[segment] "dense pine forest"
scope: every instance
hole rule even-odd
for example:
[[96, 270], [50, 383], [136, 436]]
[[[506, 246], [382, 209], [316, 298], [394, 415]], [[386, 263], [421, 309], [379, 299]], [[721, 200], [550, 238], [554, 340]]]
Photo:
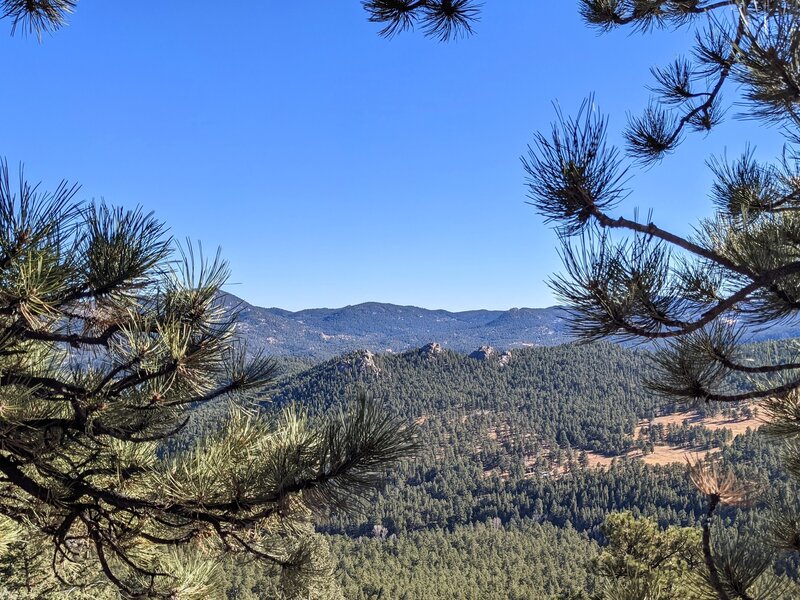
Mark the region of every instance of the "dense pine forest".
[[[310, 420], [346, 407], [362, 392], [386, 410], [413, 424], [421, 447], [416, 456], [386, 473], [383, 488], [354, 512], [329, 511], [320, 521], [321, 548], [334, 568], [338, 585], [328, 596], [361, 599], [603, 599], [620, 577], [627, 582], [633, 565], [665, 586], [659, 599], [695, 598], [677, 583], [697, 571], [698, 529], [705, 507], [702, 494], [690, 483], [682, 454], [715, 452], [749, 481], [770, 481], [773, 495], [746, 509], [726, 508], [717, 516], [729, 537], [761, 530], [768, 505], [791, 496], [792, 488], [781, 468], [780, 447], [755, 430], [759, 423], [749, 403], [714, 411], [712, 407], [666, 403], [646, 390], [642, 381], [651, 369], [647, 351], [608, 343], [531, 348], [502, 352], [485, 347], [466, 355], [431, 344], [402, 354], [354, 352], [315, 365], [306, 359], [279, 359], [281, 375], [270, 393], [253, 399], [265, 415], [278, 415], [289, 406], [306, 413]], [[281, 597], [280, 569], [236, 555], [224, 559], [216, 572], [217, 591], [230, 599], [257, 600]], [[59, 598], [63, 591], [54, 585], [39, 549], [20, 542], [8, 549], [0, 565], [8, 591], [22, 598]], [[160, 451], [166, 458], [189, 452], [230, 418], [232, 404], [221, 401], [196, 407], [189, 426]], [[646, 566], [652, 547], [669, 542], [689, 553], [654, 570]], [[646, 464], [655, 447], [675, 449], [677, 462]], [[795, 579], [796, 565], [780, 561], [773, 571], [783, 583]], [[730, 429], [705, 427], [711, 418], [749, 426], [734, 437]], [[788, 352], [789, 344], [756, 346], [755, 352], [772, 355]], [[97, 589], [97, 597], [115, 597], [114, 589]], [[672, 417], [668, 426], [655, 424], [667, 416]]]
[[[529, 348], [506, 353], [484, 348], [467, 356], [431, 345], [401, 354], [351, 353], [308, 368], [303, 362], [287, 361], [280, 384], [261, 401], [263, 410], [277, 412], [288, 405], [300, 406], [313, 415], [346, 405], [359, 391], [371, 392], [377, 401], [416, 424], [422, 448], [418, 456], [388, 473], [385, 488], [355, 516], [331, 512], [320, 526], [334, 553], [339, 581], [346, 598], [520, 598], [601, 598], [609, 579], [598, 558], [610, 542], [604, 525], [611, 516], [629, 511], [632, 518], [660, 530], [683, 528], [691, 536], [704, 511], [704, 498], [690, 483], [682, 455], [712, 450], [749, 480], [770, 481], [777, 498], [790, 495], [790, 486], [781, 468], [779, 448], [755, 430], [759, 423], [734, 437], [729, 430], [682, 422], [681, 416], [697, 409], [710, 418], [709, 407], [667, 404], [647, 391], [641, 380], [648, 371], [647, 351], [606, 344]], [[226, 570], [228, 598], [269, 598], [277, 577], [264, 573], [262, 564], [232, 564]], [[769, 500], [746, 510], [728, 508], [719, 515], [730, 532], [757, 530]], [[202, 408], [185, 444], [216, 423], [227, 408], [223, 405]], [[651, 444], [675, 447], [679, 458], [672, 464], [645, 464]], [[645, 428], [641, 426], [664, 414], [679, 415], [675, 426]], [[749, 404], [725, 409], [733, 424], [753, 413]], [[782, 349], [765, 344], [758, 351], [773, 354]], [[780, 572], [795, 573], [793, 564], [779, 565]], [[658, 598], [684, 598], [676, 590]]]
[[[703, 599], [703, 581], [686, 586], [699, 576], [699, 524], [707, 507], [704, 496], [689, 480], [684, 457], [711, 453], [735, 469], [738, 477], [771, 491], [747, 507], [725, 507], [716, 514], [721, 541], [750, 536], [752, 549], [765, 547], [756, 533], [766, 531], [769, 511], [797, 493], [784, 471], [781, 446], [759, 432], [758, 406], [748, 402], [727, 406], [669, 403], [649, 392], [643, 382], [652, 373], [650, 350], [606, 343], [527, 348], [501, 352], [486, 346], [468, 354], [453, 352], [434, 343], [400, 354], [357, 351], [318, 364], [304, 358], [278, 358], [279, 377], [267, 393], [233, 402], [223, 399], [194, 407], [189, 425], [158, 452], [167, 461], [193, 453], [243, 406], [277, 420], [286, 409], [306, 415], [311, 424], [325, 415], [347, 410], [360, 395], [413, 427], [419, 445], [415, 455], [385, 473], [380, 491], [345, 512], [332, 508], [318, 519], [315, 549], [333, 569], [335, 582], [315, 597], [359, 599], [617, 599], [615, 588], [660, 590], [655, 600]], [[20, 539], [1, 550], [0, 566], [5, 592], [15, 598], [61, 598], [65, 589], [53, 579], [43, 548]], [[231, 600], [263, 600], [281, 597], [283, 576], [279, 567], [233, 554], [214, 562], [214, 592]], [[769, 570], [780, 586], [775, 598], [796, 598], [797, 563], [779, 559]], [[771, 342], [749, 347], [753, 356], [790, 357], [794, 342]], [[93, 598], [117, 598], [115, 587], [94, 586]], [[649, 460], [665, 448], [672, 452], [672, 460]], [[744, 390], [751, 384], [742, 378], [731, 385]]]

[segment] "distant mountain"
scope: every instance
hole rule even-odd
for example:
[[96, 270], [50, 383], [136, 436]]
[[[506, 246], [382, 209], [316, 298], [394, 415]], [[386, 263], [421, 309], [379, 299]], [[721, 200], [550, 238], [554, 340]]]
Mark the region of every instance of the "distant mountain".
[[[231, 294], [225, 294], [224, 299], [228, 306], [241, 308], [239, 332], [251, 349], [263, 349], [273, 356], [288, 356], [318, 360], [326, 359], [356, 350], [399, 353], [434, 342], [447, 349], [466, 354], [486, 345], [500, 351], [526, 347], [553, 346], [571, 341], [565, 310], [560, 307], [540, 308], [516, 308], [505, 311], [480, 310], [457, 312], [371, 302], [335, 309], [323, 308], [293, 312], [278, 308], [262, 308], [251, 305]], [[800, 323], [780, 323], [763, 330], [753, 329], [748, 341], [758, 341], [800, 337]]]
[[224, 301], [231, 307], [238, 305], [241, 310], [239, 332], [252, 350], [261, 348], [276, 356], [294, 356], [324, 359], [355, 350], [369, 350], [375, 352], [402, 352], [434, 341], [445, 348], [461, 352], [470, 352], [482, 346], [491, 346], [499, 350], [536, 346], [549, 346], [569, 342], [563, 309], [556, 307], [540, 309], [521, 308], [504, 311], [483, 310], [455, 312], [372, 302], [336, 309], [310, 309], [293, 312], [277, 308], [262, 308], [251, 305], [228, 293]]

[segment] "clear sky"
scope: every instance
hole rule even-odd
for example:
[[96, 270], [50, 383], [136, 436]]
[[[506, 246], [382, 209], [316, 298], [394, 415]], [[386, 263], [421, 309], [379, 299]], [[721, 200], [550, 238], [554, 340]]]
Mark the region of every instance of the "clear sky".
[[[205, 248], [221, 247], [234, 272], [228, 290], [257, 305], [296, 309], [379, 301], [455, 310], [550, 305], [554, 301], [543, 280], [560, 268], [554, 235], [525, 201], [524, 176], [519, 160], [534, 132], [550, 126], [555, 100], [569, 113], [591, 92], [617, 132], [624, 127], [627, 112], [645, 107], [651, 66], [667, 63], [688, 46], [686, 32], [642, 36], [621, 32], [600, 36], [581, 22], [575, 1], [492, 0], [486, 3], [476, 37], [444, 45], [410, 32], [391, 40], [381, 39], [356, 0], [267, 2], [81, 0], [69, 27], [38, 43], [35, 38], [0, 36], [2, 71], [0, 152], [13, 165], [24, 161], [29, 176], [50, 186], [62, 178], [82, 183], [81, 197], [154, 210], [177, 237], [201, 240]], [[620, 211], [630, 216], [635, 206], [653, 207], [656, 220], [681, 232], [709, 212], [707, 156], [714, 153], [738, 154], [749, 140], [765, 158], [780, 148], [779, 136], [752, 123], [730, 122], [708, 136], [695, 136], [660, 165], [634, 176], [635, 193]], [[9, 32], [9, 21], [0, 21], [0, 31]]]

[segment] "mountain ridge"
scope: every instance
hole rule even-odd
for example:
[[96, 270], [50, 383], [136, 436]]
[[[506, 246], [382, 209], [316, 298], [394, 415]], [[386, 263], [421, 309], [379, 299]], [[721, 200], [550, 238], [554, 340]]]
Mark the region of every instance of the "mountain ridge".
[[[239, 309], [238, 333], [250, 350], [260, 350], [274, 356], [288, 356], [322, 360], [357, 350], [366, 350], [379, 353], [398, 353], [422, 347], [433, 342], [457, 352], [469, 353], [488, 345], [501, 352], [526, 347], [553, 346], [574, 341], [570, 333], [566, 308], [558, 306], [543, 308], [514, 308], [507, 310], [478, 309], [465, 311], [451, 311], [377, 302], [368, 302], [337, 308], [315, 308], [292, 311], [275, 307], [265, 308], [253, 305], [229, 293], [223, 293], [222, 300], [227, 309]], [[800, 337], [800, 326], [796, 323], [786, 323], [764, 330], [752, 329], [747, 339], [752, 342]]]
[[564, 309], [559, 307], [537, 308], [515, 308], [507, 311], [482, 309], [463, 311], [452, 311], [376, 302], [368, 302], [337, 308], [315, 308], [292, 311], [275, 307], [266, 308], [253, 305], [227, 292], [222, 298], [226, 307], [239, 309], [238, 333], [252, 350], [262, 350], [276, 356], [297, 356], [324, 359], [361, 349], [377, 352], [402, 352], [435, 342], [446, 348], [462, 352], [470, 352], [482, 346], [490, 346], [502, 350], [524, 347], [558, 345], [569, 341]]

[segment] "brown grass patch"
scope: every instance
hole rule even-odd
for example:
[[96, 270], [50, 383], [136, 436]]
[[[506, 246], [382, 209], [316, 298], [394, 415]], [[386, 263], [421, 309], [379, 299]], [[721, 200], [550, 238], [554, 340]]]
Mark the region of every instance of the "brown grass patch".
[[608, 456], [593, 452], [587, 450], [586, 454], [588, 459], [588, 468], [607, 468], [611, 466], [612, 462], [616, 459], [625, 458], [618, 456]]
[[[754, 416], [749, 419], [729, 419], [721, 415], [703, 418], [695, 411], [660, 416], [653, 419], [652, 424], [655, 425], [660, 424], [666, 427], [671, 424], [680, 426], [685, 422], [690, 426], [702, 426], [712, 430], [725, 429], [730, 429], [735, 438], [735, 436], [745, 433], [748, 428], [754, 430], [758, 429], [762, 422], [754, 409]], [[637, 437], [642, 428], [650, 424], [646, 421], [642, 421], [636, 426], [633, 437]]]
[[[682, 413], [675, 413], [654, 418], [651, 422], [643, 421], [638, 424], [634, 431], [634, 438], [638, 437], [642, 429], [651, 425], [662, 425], [667, 428], [670, 424], [679, 426], [685, 423], [690, 426], [701, 426], [711, 430], [729, 429], [734, 437], [743, 434], [748, 430], [757, 430], [763, 423], [756, 414], [751, 418], [731, 419], [721, 415], [710, 417], [702, 417], [695, 411]], [[590, 468], [606, 468], [610, 466], [614, 458], [635, 459], [642, 460], [645, 464], [654, 465], [665, 465], [685, 462], [687, 457], [702, 458], [708, 454], [718, 452], [719, 449], [702, 450], [686, 447], [677, 447], [664, 444], [654, 445], [654, 452], [644, 455], [638, 449], [618, 457], [600, 455], [596, 453], [587, 452]]]
[[[745, 433], [748, 429], [757, 430], [763, 423], [753, 405], [754, 417], [749, 419], [731, 419], [720, 415], [702, 418], [696, 411], [692, 411], [659, 416], [650, 421], [641, 421], [634, 429], [633, 439], [638, 438], [641, 430], [651, 425], [680, 426], [685, 422], [690, 426], [701, 426], [711, 430], [729, 429], [734, 438]], [[687, 457], [701, 458], [711, 453], [717, 453], [719, 449], [702, 450], [689, 447], [678, 447], [659, 444], [654, 446], [654, 452], [644, 455], [638, 450], [633, 450], [624, 455], [610, 456], [586, 450], [588, 461], [588, 468], [601, 469], [608, 469], [615, 460], [640, 460], [649, 465], [666, 465], [686, 462]], [[513, 439], [510, 425], [501, 420], [487, 427], [486, 438], [495, 442]], [[524, 459], [527, 478], [540, 474], [535, 466], [536, 456], [527, 455]], [[484, 471], [486, 477], [498, 474], [505, 480], [510, 474], [494, 469]], [[462, 422], [470, 418], [490, 411], [473, 411], [462, 417]], [[563, 465], [561, 470], [543, 467], [552, 476], [558, 476], [563, 470]], [[415, 420], [419, 424], [424, 423], [428, 418], [424, 416]], [[544, 447], [541, 454], [547, 454], [548, 448]], [[478, 446], [476, 451], [480, 452], [482, 448]], [[529, 433], [524, 438], [532, 437]], [[580, 451], [575, 449], [576, 455]]]
[[685, 463], [688, 457], [695, 459], [703, 458], [710, 453], [714, 453], [719, 452], [719, 449], [703, 450], [696, 450], [691, 448], [681, 447], [673, 447], [662, 445], [656, 445], [653, 452], [643, 456], [638, 452], [638, 458], [648, 465], [663, 465], [679, 463]]

